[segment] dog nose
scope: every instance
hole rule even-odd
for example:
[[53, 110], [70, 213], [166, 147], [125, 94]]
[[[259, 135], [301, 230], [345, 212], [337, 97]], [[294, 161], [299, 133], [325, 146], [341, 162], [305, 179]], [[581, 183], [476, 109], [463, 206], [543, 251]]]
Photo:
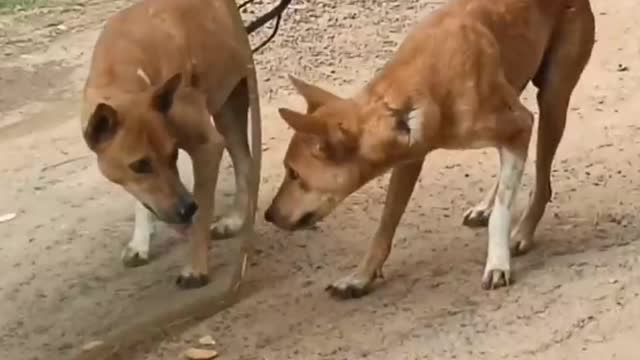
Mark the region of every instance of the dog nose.
[[274, 221], [273, 211], [271, 207], [267, 209], [264, 214], [264, 218], [266, 222], [273, 223]]
[[196, 212], [197, 212], [198, 208], [197, 204], [194, 201], [190, 200], [184, 203], [183, 203], [179, 209], [178, 213], [180, 220], [184, 223], [189, 223], [193, 220], [192, 219]]

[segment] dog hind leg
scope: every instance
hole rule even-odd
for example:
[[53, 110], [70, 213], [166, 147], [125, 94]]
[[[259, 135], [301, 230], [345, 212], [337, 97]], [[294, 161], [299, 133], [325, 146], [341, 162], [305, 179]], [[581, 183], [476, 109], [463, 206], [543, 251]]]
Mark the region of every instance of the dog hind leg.
[[568, 13], [554, 35], [553, 44], [546, 56], [543, 66], [533, 82], [539, 89], [537, 96], [540, 112], [537, 142], [536, 169], [536, 178], [535, 189], [528, 208], [522, 217], [513, 235], [514, 243], [512, 249], [514, 256], [523, 254], [530, 250], [533, 245], [533, 237], [538, 224], [552, 195], [550, 177], [552, 164], [556, 151], [564, 132], [568, 108], [571, 95], [590, 57], [594, 41], [594, 20], [588, 2], [584, 1], [581, 8], [579, 7]]

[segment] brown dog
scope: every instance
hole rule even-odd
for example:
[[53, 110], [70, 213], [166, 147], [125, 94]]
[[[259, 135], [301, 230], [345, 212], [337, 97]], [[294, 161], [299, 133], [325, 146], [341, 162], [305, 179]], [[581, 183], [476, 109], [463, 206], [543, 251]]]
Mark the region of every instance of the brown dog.
[[[118, 13], [109, 19], [95, 46], [89, 75], [85, 86], [82, 119], [83, 134], [88, 146], [96, 153], [100, 170], [109, 180], [122, 186], [137, 199], [135, 229], [132, 239], [123, 252], [123, 261], [130, 267], [148, 262], [149, 244], [154, 216], [167, 223], [183, 225], [189, 230], [190, 248], [187, 264], [178, 279], [178, 285], [184, 288], [200, 287], [208, 282], [208, 243], [211, 231], [221, 237], [233, 236], [249, 220], [253, 224], [259, 182], [261, 143], [260, 111], [251, 49], [234, 0], [145, 0]], [[237, 193], [233, 212], [210, 228], [214, 206], [214, 195], [220, 161], [225, 145], [231, 156], [234, 167]], [[193, 163], [194, 186], [193, 195], [183, 185], [176, 166], [178, 148], [187, 151]], [[247, 109], [251, 107], [251, 117], [253, 160], [247, 137]]]
[[426, 155], [435, 149], [468, 149], [492, 146], [498, 149], [501, 161], [499, 179], [484, 201], [465, 215], [466, 225], [480, 225], [488, 219], [489, 236], [487, 260], [482, 281], [483, 288], [493, 288], [510, 284], [510, 220], [512, 204], [523, 173], [534, 117], [519, 100], [519, 95], [530, 81], [537, 87], [540, 112], [536, 170], [536, 187], [529, 207], [514, 233], [516, 255], [531, 248], [535, 229], [551, 196], [550, 171], [553, 158], [564, 130], [570, 96], [588, 62], [594, 42], [594, 19], [588, 0], [453, 0], [416, 26], [380, 73], [352, 98], [341, 98], [317, 87], [292, 78], [293, 83], [308, 105], [306, 114], [286, 109], [280, 109], [281, 116], [295, 131], [284, 160], [287, 174], [264, 218], [282, 228], [293, 230], [309, 226], [328, 215], [342, 200], [372, 179], [393, 168], [381, 222], [367, 254], [355, 272], [329, 286], [328, 290], [338, 297], [357, 297], [367, 292], [389, 254], [394, 233], [412, 192]]

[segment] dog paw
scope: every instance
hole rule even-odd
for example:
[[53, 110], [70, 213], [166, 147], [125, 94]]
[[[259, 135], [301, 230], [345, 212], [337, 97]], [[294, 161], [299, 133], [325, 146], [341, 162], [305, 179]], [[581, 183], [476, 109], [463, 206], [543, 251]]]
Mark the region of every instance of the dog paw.
[[371, 290], [372, 279], [358, 274], [353, 274], [339, 280], [328, 286], [325, 289], [332, 297], [342, 299], [352, 299], [361, 297], [368, 294]]
[[510, 248], [510, 252], [512, 256], [521, 256], [526, 254], [532, 249], [534, 244], [531, 236], [527, 237], [522, 235], [517, 231], [512, 235], [513, 243]]
[[492, 290], [511, 285], [511, 277], [509, 269], [489, 269], [485, 271], [482, 281], [482, 288], [485, 290]]
[[463, 225], [472, 228], [487, 227], [491, 213], [492, 208], [483, 208], [473, 207], [465, 212], [463, 219]]
[[148, 251], [143, 251], [139, 250], [127, 245], [123, 250], [121, 254], [121, 259], [124, 266], [132, 268], [142, 266], [148, 264], [149, 260]]
[[521, 240], [514, 242], [510, 250], [511, 254], [515, 257], [522, 256], [528, 253], [533, 247], [533, 242], [529, 241]]
[[176, 280], [176, 284], [179, 288], [187, 290], [188, 289], [194, 289], [203, 287], [207, 285], [210, 280], [208, 274], [196, 272], [187, 267], [178, 277]]
[[233, 214], [235, 215], [229, 215], [222, 218], [215, 222], [210, 229], [210, 234], [213, 239], [226, 239], [235, 236], [241, 229], [243, 224], [243, 220], [242, 216]]

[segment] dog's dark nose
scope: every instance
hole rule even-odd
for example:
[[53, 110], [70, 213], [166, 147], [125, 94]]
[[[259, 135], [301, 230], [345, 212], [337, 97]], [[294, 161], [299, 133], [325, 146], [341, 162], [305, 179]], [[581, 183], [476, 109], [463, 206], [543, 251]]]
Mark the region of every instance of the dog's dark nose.
[[189, 223], [193, 220], [192, 219], [196, 212], [197, 212], [198, 208], [197, 204], [194, 201], [190, 200], [181, 204], [180, 209], [179, 207], [178, 213], [180, 220], [184, 223]]
[[274, 220], [273, 211], [271, 207], [270, 207], [265, 211], [264, 216], [264, 218], [266, 222], [273, 223]]
[[307, 212], [300, 218], [296, 224], [296, 228], [303, 228], [312, 225], [313, 219], [315, 218], [315, 214], [312, 212]]

